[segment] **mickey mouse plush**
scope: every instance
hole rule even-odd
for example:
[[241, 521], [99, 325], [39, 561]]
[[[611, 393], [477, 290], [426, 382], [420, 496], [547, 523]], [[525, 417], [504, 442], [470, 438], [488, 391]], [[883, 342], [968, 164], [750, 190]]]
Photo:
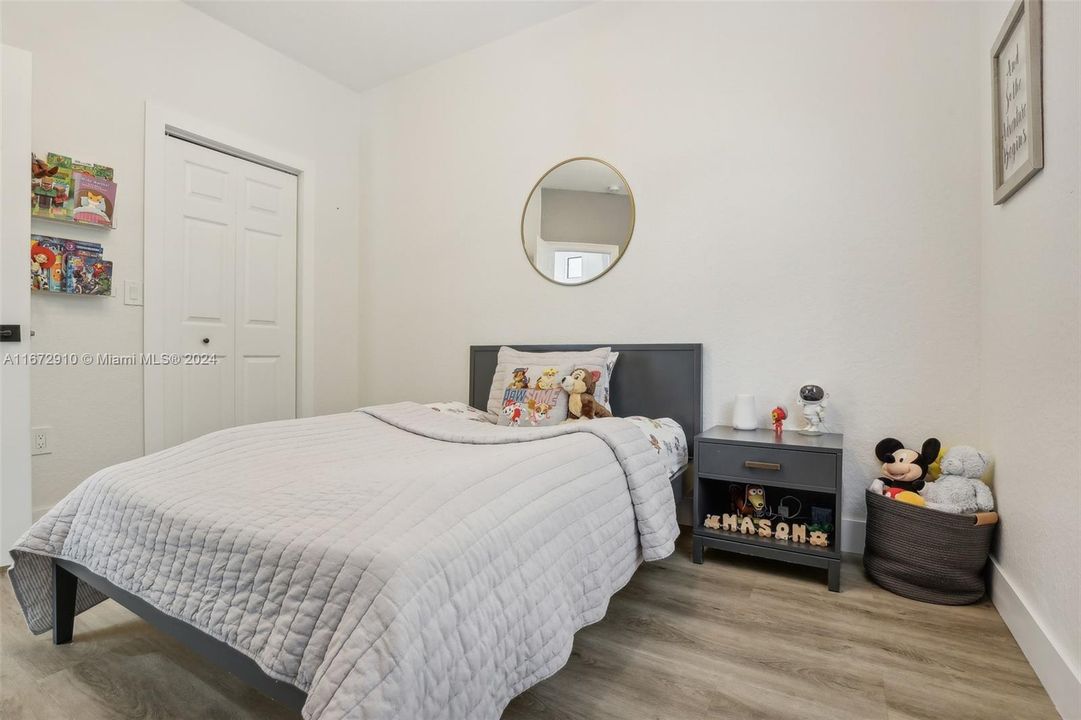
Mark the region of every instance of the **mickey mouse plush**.
[[924, 479], [932, 462], [937, 458], [940, 448], [940, 441], [935, 438], [930, 438], [925, 441], [920, 452], [905, 448], [903, 443], [894, 438], [885, 438], [876, 445], [875, 453], [877, 458], [883, 462], [882, 475], [871, 484], [871, 491], [895, 497], [904, 492], [918, 493], [925, 485]]

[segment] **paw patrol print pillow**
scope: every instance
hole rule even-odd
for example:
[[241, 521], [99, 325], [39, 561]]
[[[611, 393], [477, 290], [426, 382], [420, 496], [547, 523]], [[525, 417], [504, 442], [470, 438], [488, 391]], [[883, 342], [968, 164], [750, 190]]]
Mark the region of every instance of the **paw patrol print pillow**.
[[560, 379], [572, 370], [568, 364], [512, 367], [508, 381], [504, 389], [497, 424], [504, 426], [538, 427], [558, 424], [566, 420], [568, 411], [568, 396], [560, 384]]
[[[576, 367], [605, 368], [611, 352], [609, 346], [587, 351], [532, 352], [520, 351], [503, 345], [499, 352], [486, 409], [491, 413], [500, 414], [504, 405], [505, 390], [512, 384], [514, 370], [538, 368], [542, 371], [549, 368], [560, 368], [563, 372], [555, 378], [555, 385], [558, 386], [560, 378]], [[598, 384], [598, 388], [603, 388], [607, 382], [607, 372]], [[536, 384], [537, 377], [529, 376], [532, 385]], [[598, 401], [604, 402], [599, 396]]]

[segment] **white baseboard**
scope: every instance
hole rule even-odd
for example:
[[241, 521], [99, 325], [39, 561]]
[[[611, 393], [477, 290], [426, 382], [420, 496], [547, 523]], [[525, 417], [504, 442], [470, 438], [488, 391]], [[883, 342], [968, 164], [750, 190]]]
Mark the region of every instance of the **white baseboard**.
[[853, 553], [863, 555], [866, 531], [866, 521], [861, 519], [857, 520], [845, 518], [842, 523], [842, 538], [841, 549], [843, 553]]
[[1081, 720], [1081, 672], [1069, 665], [1058, 648], [1057, 642], [1049, 636], [1041, 623], [1031, 612], [1022, 595], [1004, 573], [993, 556], [991, 561], [989, 594], [993, 603], [1064, 720]]

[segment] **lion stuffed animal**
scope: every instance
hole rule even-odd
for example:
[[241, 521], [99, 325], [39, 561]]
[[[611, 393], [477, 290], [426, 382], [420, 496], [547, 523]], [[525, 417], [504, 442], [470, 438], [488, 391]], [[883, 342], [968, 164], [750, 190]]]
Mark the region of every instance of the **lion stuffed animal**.
[[568, 420], [581, 419], [592, 419], [602, 417], [611, 417], [611, 413], [602, 405], [596, 401], [593, 394], [597, 382], [600, 378], [600, 370], [594, 371], [584, 368], [576, 368], [567, 376], [563, 377], [560, 384], [569, 395], [568, 410]]

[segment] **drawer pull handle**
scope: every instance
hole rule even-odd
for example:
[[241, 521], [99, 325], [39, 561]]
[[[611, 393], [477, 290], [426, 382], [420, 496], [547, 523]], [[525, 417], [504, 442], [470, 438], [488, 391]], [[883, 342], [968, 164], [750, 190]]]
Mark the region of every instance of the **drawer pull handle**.
[[781, 470], [781, 463], [760, 462], [760, 461], [747, 460], [744, 464], [745, 467], [751, 469], [756, 469], [776, 471]]

